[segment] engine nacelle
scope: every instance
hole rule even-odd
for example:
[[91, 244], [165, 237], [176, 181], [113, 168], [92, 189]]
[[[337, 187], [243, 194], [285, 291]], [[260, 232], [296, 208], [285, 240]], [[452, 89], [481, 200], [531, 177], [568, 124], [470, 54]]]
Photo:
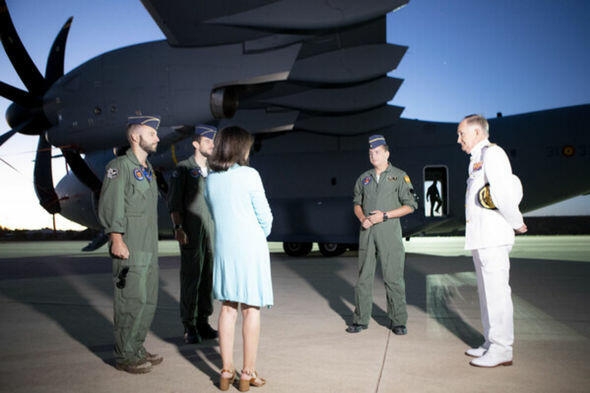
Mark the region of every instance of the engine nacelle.
[[237, 89], [232, 87], [222, 87], [220, 88], [216, 88], [211, 92], [210, 99], [210, 109], [212, 114], [216, 119], [231, 118], [234, 116], [238, 108], [239, 100]]

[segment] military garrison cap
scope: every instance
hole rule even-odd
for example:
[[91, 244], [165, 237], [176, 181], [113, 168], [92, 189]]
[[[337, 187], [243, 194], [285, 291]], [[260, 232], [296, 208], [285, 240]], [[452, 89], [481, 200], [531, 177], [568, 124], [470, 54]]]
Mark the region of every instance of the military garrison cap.
[[145, 125], [150, 127], [156, 130], [158, 129], [160, 122], [160, 117], [158, 116], [146, 116], [143, 115], [139, 116], [132, 116], [128, 117], [127, 126], [129, 126], [134, 124]]
[[217, 128], [215, 126], [203, 124], [201, 124], [196, 127], [194, 136], [202, 136], [213, 140], [217, 132]]
[[376, 134], [369, 137], [369, 145], [370, 149], [372, 149], [382, 145], [386, 145], [387, 144], [385, 139], [383, 136], [383, 135]]

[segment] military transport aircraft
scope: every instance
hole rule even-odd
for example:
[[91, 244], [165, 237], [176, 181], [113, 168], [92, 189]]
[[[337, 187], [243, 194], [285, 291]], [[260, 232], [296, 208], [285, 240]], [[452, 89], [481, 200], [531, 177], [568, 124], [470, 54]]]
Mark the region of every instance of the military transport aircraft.
[[[186, 0], [141, 0], [167, 39], [140, 44], [109, 51], [64, 74], [64, 54], [71, 18], [63, 26], [50, 50], [44, 75], [35, 66], [17, 34], [4, 0], [0, 0], [0, 35], [5, 51], [27, 90], [21, 90], [0, 81], [0, 94], [13, 102], [5, 114], [12, 129], [0, 137], [0, 145], [17, 132], [39, 137], [34, 172], [35, 189], [42, 206], [51, 214], [60, 214], [84, 226], [100, 229], [95, 212], [105, 166], [126, 143], [123, 125], [130, 114], [160, 114], [162, 119], [158, 152], [150, 159], [159, 174], [160, 200], [160, 232], [169, 234], [172, 228], [164, 201], [171, 172], [177, 161], [191, 154], [190, 133], [198, 123], [242, 126], [257, 136], [250, 164], [260, 170], [275, 219], [269, 240], [282, 242], [289, 255], [306, 255], [316, 241], [324, 255], [338, 255], [357, 241], [359, 225], [352, 213], [352, 186], [358, 174], [368, 167], [367, 136], [376, 133], [384, 134], [392, 148], [391, 161], [408, 172], [420, 201], [420, 210], [402, 219], [405, 236], [451, 232], [464, 226], [464, 196], [467, 158], [456, 145], [456, 124], [401, 119], [402, 108], [389, 105], [402, 81], [386, 74], [396, 68], [408, 47], [386, 43], [386, 14], [406, 5], [409, 0], [335, 0], [328, 2], [313, 0], [220, 0], [213, 2]], [[590, 104], [490, 119], [494, 142], [505, 147], [524, 187], [523, 211], [529, 211], [590, 191], [590, 177], [571, 174], [590, 171]], [[54, 188], [51, 171], [51, 145], [60, 148], [70, 169]], [[440, 208], [432, 211], [425, 195], [434, 182], [442, 201]]]

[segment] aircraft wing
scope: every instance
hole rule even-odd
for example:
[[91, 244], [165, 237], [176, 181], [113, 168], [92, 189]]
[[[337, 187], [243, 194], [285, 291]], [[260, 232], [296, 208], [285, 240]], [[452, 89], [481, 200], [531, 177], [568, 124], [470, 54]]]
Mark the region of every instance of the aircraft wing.
[[407, 4], [409, 0], [333, 0], [329, 2], [310, 0], [249, 1], [237, 0], [200, 1], [180, 0], [173, 3], [162, 0], [141, 0], [144, 5], [165, 35], [169, 45], [173, 47], [218, 47], [242, 44], [242, 59], [231, 60], [248, 62], [247, 57], [264, 55], [269, 59], [284, 52], [285, 48], [293, 48], [295, 54], [289, 62], [282, 61], [280, 68], [260, 67], [260, 74], [253, 77], [251, 73], [241, 78], [234, 76], [232, 80], [213, 82], [217, 90], [212, 93], [212, 110], [220, 125], [240, 125], [254, 133], [266, 133], [290, 130], [296, 130], [327, 134], [346, 135], [367, 133], [390, 126], [396, 122], [404, 108], [389, 106], [402, 81], [386, 75], [397, 67], [407, 48], [386, 43], [386, 14]]
[[284, 33], [290, 34], [297, 33], [308, 34], [330, 30], [337, 30], [376, 19], [407, 4], [409, 0], [366, 0], [362, 2], [355, 0], [334, 0], [330, 1], [304, 0], [256, 0], [252, 1], [234, 0], [200, 1], [190, 0], [176, 0], [172, 3], [167, 0], [140, 0], [165, 35], [169, 44], [173, 46], [192, 46], [215, 45], [231, 42], [248, 41], [265, 36]]

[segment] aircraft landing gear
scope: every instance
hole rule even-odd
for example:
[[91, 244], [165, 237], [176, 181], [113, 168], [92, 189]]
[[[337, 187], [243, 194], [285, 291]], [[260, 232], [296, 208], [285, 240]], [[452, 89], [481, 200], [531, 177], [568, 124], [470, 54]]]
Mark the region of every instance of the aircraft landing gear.
[[301, 256], [305, 256], [311, 252], [313, 243], [309, 242], [310, 243], [304, 242], [299, 243], [295, 242], [283, 242], [283, 248], [286, 254], [290, 256], [300, 257]]
[[319, 250], [323, 256], [329, 257], [338, 256], [345, 252], [347, 248], [346, 245], [341, 244], [337, 243], [318, 243], [319, 249]]
[[[311, 252], [313, 244], [312, 242], [283, 242], [283, 249], [286, 254], [290, 256], [299, 257], [306, 256]], [[326, 257], [331, 257], [338, 256], [342, 254], [348, 249], [354, 250], [359, 248], [355, 248], [354, 245], [341, 243], [318, 243], [320, 253]]]

